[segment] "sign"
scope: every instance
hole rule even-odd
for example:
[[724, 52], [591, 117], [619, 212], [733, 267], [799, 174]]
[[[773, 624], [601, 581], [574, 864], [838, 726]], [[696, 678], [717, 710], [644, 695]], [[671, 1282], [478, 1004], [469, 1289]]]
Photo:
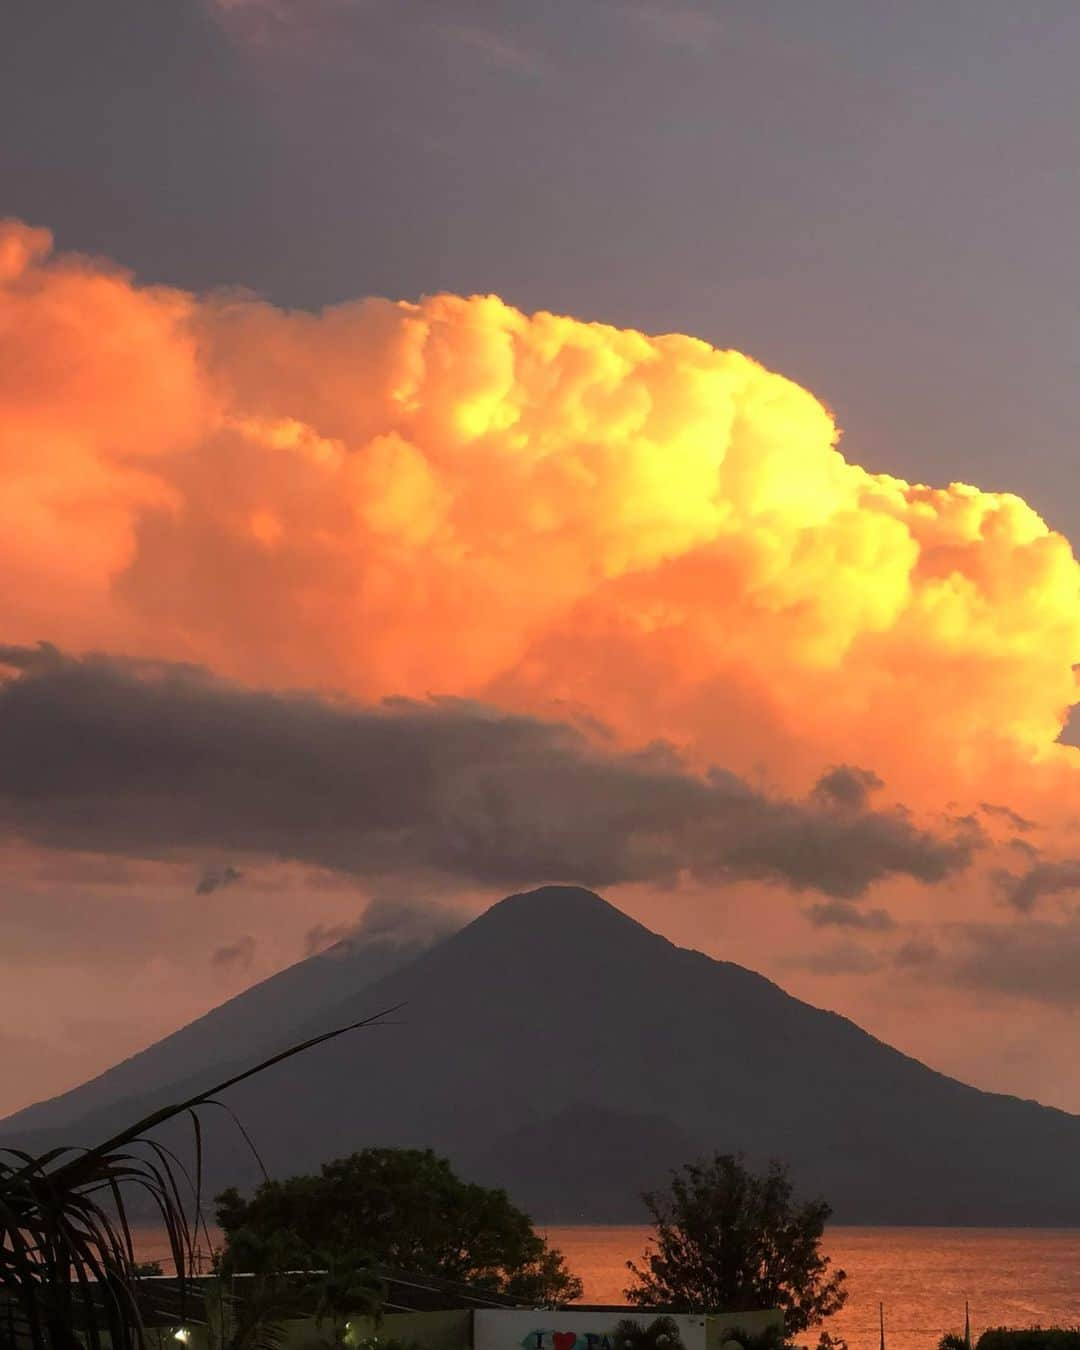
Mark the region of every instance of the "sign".
[[576, 1311], [569, 1309], [554, 1311], [535, 1311], [511, 1309], [479, 1309], [474, 1312], [474, 1333], [473, 1350], [706, 1350], [706, 1321], [704, 1317], [678, 1315], [661, 1317], [647, 1309], [626, 1308], [601, 1311]]

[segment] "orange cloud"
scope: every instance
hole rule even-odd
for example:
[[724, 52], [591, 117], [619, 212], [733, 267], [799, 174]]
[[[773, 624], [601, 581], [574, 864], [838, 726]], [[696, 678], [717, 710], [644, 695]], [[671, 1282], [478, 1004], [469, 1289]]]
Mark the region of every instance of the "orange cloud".
[[907, 798], [927, 804], [987, 796], [989, 782], [1038, 798], [1072, 784], [1078, 752], [1053, 744], [1075, 695], [1073, 667], [1080, 659], [1080, 571], [1068, 544], [1017, 497], [960, 485], [935, 490], [864, 471], [840, 455], [834, 418], [812, 394], [743, 355], [679, 335], [655, 337], [545, 313], [526, 316], [494, 297], [437, 296], [415, 304], [366, 299], [313, 314], [281, 311], [252, 298], [145, 288], [102, 262], [50, 256], [48, 234], [11, 222], [0, 229], [0, 557], [0, 639], [198, 661], [250, 682], [344, 689], [362, 697], [458, 693], [529, 711], [580, 710], [629, 744], [669, 737], [690, 755], [804, 790], [829, 762], [865, 763]]

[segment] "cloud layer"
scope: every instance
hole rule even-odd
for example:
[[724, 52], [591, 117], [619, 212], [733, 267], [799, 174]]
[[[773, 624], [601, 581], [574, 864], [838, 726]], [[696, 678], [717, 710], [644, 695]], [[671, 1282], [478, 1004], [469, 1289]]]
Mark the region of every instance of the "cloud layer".
[[[725, 770], [696, 775], [667, 747], [623, 752], [599, 745], [576, 728], [455, 700], [389, 702], [378, 706], [248, 689], [191, 667], [99, 657], [72, 659], [52, 647], [0, 649], [0, 773], [0, 820], [23, 841], [39, 846], [160, 859], [213, 848], [315, 864], [366, 878], [430, 872], [463, 882], [506, 886], [543, 880], [672, 883], [682, 874], [719, 883], [753, 878], [840, 897], [858, 897], [875, 881], [898, 874], [937, 883], [968, 865], [982, 836], [970, 827], [932, 832], [897, 808], [872, 809], [864, 793], [836, 792], [834, 784], [871, 781], [860, 769], [834, 769], [805, 800], [766, 795]], [[200, 889], [207, 894], [241, 875], [231, 866]]]
[[284, 312], [251, 298], [143, 288], [108, 264], [49, 254], [49, 235], [12, 223], [0, 235], [0, 563], [8, 580], [0, 600], [0, 631], [7, 640], [196, 662], [252, 684], [340, 689], [359, 697], [459, 695], [521, 712], [598, 717], [625, 747], [670, 739], [700, 768], [715, 760], [804, 794], [829, 763], [866, 764], [909, 802], [979, 801], [998, 782], [1055, 799], [1075, 781], [1077, 750], [1053, 744], [1075, 694], [1073, 666], [1080, 658], [1079, 570], [1067, 543], [1018, 498], [965, 486], [919, 487], [845, 462], [831, 413], [807, 391], [740, 354], [677, 335], [654, 337], [543, 313], [528, 317], [493, 297], [436, 296], [417, 304], [367, 300], [313, 314]]

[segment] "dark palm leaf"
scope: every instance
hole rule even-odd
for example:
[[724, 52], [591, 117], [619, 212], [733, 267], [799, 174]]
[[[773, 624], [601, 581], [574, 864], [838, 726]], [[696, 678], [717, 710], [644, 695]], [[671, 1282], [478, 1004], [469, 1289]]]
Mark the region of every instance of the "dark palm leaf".
[[[148, 1196], [165, 1229], [181, 1295], [194, 1269], [198, 1232], [205, 1225], [200, 1212], [202, 1134], [197, 1110], [218, 1103], [218, 1094], [280, 1062], [349, 1031], [380, 1024], [389, 1013], [382, 1013], [291, 1047], [185, 1101], [160, 1108], [90, 1149], [55, 1148], [36, 1157], [16, 1148], [0, 1148], [0, 1296], [15, 1300], [34, 1350], [71, 1350], [82, 1343], [90, 1350], [103, 1350], [102, 1333], [107, 1333], [113, 1350], [142, 1350], [146, 1340], [138, 1296], [138, 1275], [125, 1195], [137, 1190]], [[194, 1173], [190, 1176], [176, 1155], [146, 1134], [160, 1125], [186, 1113], [191, 1119], [195, 1149]]]

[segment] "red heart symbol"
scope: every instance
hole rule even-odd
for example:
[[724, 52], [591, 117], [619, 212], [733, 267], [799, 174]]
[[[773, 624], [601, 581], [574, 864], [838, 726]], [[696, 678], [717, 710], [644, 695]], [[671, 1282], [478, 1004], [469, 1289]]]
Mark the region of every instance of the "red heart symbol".
[[561, 1332], [555, 1331], [553, 1335], [554, 1350], [573, 1350], [577, 1340], [577, 1334], [574, 1332]]

